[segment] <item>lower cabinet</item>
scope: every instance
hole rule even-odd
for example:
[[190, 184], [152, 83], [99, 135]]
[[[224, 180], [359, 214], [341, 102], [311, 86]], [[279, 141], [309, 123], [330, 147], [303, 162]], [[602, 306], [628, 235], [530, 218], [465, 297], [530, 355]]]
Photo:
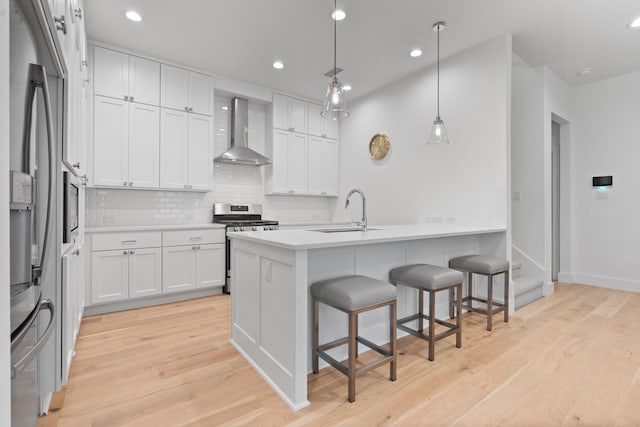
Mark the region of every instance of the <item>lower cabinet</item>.
[[92, 252], [92, 295], [91, 302], [95, 304], [158, 294], [162, 292], [161, 283], [162, 250], [158, 248], [143, 248], [141, 249], [101, 251]]
[[225, 244], [202, 244], [204, 245], [165, 247], [163, 251], [163, 292], [171, 292], [224, 285], [225, 249]]
[[191, 229], [187, 230], [153, 231], [120, 233], [116, 232], [94, 234], [89, 241], [92, 247], [90, 272], [89, 304], [102, 304], [177, 292], [208, 288], [222, 287], [225, 283], [226, 250], [224, 229]]

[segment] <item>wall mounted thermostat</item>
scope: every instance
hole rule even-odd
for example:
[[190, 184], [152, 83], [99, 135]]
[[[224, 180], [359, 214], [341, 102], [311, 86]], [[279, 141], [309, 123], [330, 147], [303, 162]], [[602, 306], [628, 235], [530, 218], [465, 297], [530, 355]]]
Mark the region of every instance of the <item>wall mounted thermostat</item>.
[[592, 177], [592, 185], [595, 187], [607, 187], [612, 186], [612, 176], [599, 176], [597, 177]]

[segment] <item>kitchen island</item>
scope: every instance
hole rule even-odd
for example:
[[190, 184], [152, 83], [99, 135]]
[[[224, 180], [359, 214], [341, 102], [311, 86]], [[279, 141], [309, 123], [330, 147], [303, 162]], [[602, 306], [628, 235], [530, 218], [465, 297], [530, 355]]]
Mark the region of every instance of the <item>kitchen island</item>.
[[[307, 376], [311, 369], [311, 330], [312, 326], [309, 287], [313, 282], [338, 276], [358, 274], [388, 281], [388, 272], [395, 267], [415, 263], [427, 263], [446, 266], [450, 258], [468, 254], [480, 254], [507, 258], [506, 228], [419, 224], [409, 225], [375, 226], [366, 231], [331, 232], [327, 233], [316, 230], [288, 230], [229, 233], [231, 240], [232, 298], [232, 343], [294, 411], [308, 406], [307, 391]], [[380, 345], [388, 342], [388, 314], [383, 309], [362, 314], [359, 323], [360, 335]], [[320, 305], [320, 342], [326, 342], [347, 335], [347, 318], [342, 312]], [[417, 296], [415, 290], [398, 287], [398, 318], [417, 311]], [[442, 293], [437, 300], [437, 313], [443, 315], [448, 312], [448, 296]], [[346, 359], [346, 345], [328, 352], [338, 360]], [[474, 293], [482, 295], [484, 286], [480, 278], [474, 281]], [[503, 295], [502, 291], [497, 288], [493, 295]], [[496, 286], [504, 286], [500, 279], [496, 279]]]

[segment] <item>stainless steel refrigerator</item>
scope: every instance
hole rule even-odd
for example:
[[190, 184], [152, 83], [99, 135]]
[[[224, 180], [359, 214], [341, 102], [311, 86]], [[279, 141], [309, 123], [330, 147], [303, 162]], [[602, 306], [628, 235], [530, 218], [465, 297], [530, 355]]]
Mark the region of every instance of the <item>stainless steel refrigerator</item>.
[[11, 0], [10, 35], [10, 262], [11, 377], [12, 427], [35, 426], [41, 409], [42, 386], [38, 370], [43, 366], [56, 366], [55, 350], [44, 351], [55, 341], [56, 323], [55, 297], [59, 292], [60, 238], [59, 189], [60, 163], [59, 159], [61, 123], [63, 110], [60, 106], [59, 88], [62, 81], [64, 66], [61, 61], [50, 31], [51, 16], [46, 0]]

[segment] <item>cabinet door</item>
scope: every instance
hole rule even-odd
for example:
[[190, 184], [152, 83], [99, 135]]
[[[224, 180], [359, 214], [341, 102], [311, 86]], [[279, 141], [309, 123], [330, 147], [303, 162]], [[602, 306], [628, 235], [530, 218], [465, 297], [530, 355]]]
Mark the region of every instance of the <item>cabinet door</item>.
[[213, 167], [212, 145], [213, 139], [213, 117], [195, 114], [189, 114], [189, 142], [188, 179], [187, 181], [192, 189], [210, 189], [210, 176], [212, 175]]
[[117, 99], [95, 96], [94, 109], [94, 185], [99, 186], [126, 186], [128, 181], [128, 109], [129, 103]]
[[129, 260], [129, 297], [134, 298], [159, 294], [162, 292], [162, 248], [148, 248], [146, 249], [137, 249], [130, 251]]
[[293, 132], [289, 141], [289, 151], [288, 184], [289, 190], [299, 194], [306, 194], [307, 190], [307, 153], [308, 139], [307, 135], [300, 134]]
[[322, 118], [322, 136], [330, 139], [337, 140], [339, 136], [339, 120], [334, 120], [330, 118]]
[[159, 107], [135, 103], [130, 103], [129, 108], [129, 137], [128, 154], [129, 160], [128, 175], [131, 186], [141, 188], [157, 188], [159, 185], [159, 180], [160, 114]]
[[285, 96], [277, 94], [273, 94], [273, 103], [272, 107], [273, 111], [273, 127], [278, 129], [289, 130], [290, 126], [289, 121], [289, 98]]
[[222, 286], [225, 284], [225, 244], [209, 244], [199, 246], [195, 253], [195, 284], [196, 288]]
[[134, 56], [129, 56], [129, 89], [128, 94], [130, 97], [130, 101], [152, 105], [159, 106], [160, 100], [160, 64], [156, 62]]
[[113, 301], [123, 300], [128, 298], [128, 288], [129, 258], [128, 251], [118, 250], [113, 251], [92, 252], [91, 281], [91, 303], [95, 304]]
[[164, 293], [188, 290], [195, 288], [195, 246], [178, 246], [176, 247], [167, 247], [163, 248], [162, 274], [162, 288]]
[[183, 69], [163, 64], [161, 66], [161, 106], [164, 107], [183, 111], [187, 111], [189, 104], [189, 72]]
[[289, 118], [291, 130], [297, 132], [303, 133], [307, 133], [307, 103], [303, 101], [291, 98], [290, 101]]
[[102, 95], [123, 100], [129, 93], [129, 60], [128, 55], [108, 49], [102, 48], [96, 46], [94, 52], [94, 93], [98, 95]]
[[290, 132], [274, 129], [273, 134], [272, 172], [272, 193], [288, 193], [289, 189], [289, 147], [289, 141], [291, 136]]
[[325, 139], [323, 142], [322, 159], [322, 174], [324, 181], [322, 195], [334, 196], [338, 196], [338, 177], [339, 172], [338, 164], [339, 160], [338, 149], [338, 143], [334, 140]]
[[189, 75], [189, 102], [190, 112], [212, 116], [214, 109], [214, 80], [209, 76], [198, 73], [191, 72]]
[[317, 104], [308, 104], [308, 134], [315, 136], [322, 136], [323, 128], [322, 129], [324, 119], [321, 117], [322, 106]]
[[310, 135], [308, 142], [308, 193], [311, 194], [320, 195], [325, 191], [324, 184], [325, 178], [323, 175], [323, 160], [324, 139]]
[[167, 188], [185, 188], [187, 181], [188, 155], [188, 113], [162, 108], [161, 113], [160, 156], [160, 187]]

